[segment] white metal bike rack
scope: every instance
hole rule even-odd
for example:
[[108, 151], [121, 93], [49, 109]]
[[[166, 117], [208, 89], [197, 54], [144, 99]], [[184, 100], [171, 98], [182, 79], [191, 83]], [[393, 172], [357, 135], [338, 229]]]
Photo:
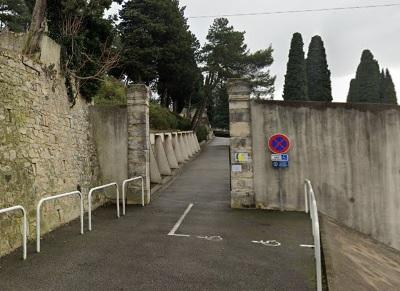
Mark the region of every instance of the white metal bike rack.
[[136, 177], [124, 180], [122, 184], [122, 197], [123, 215], [127, 214], [126, 213], [126, 200], [125, 202], [126, 194], [126, 187], [127, 183], [135, 181], [140, 179], [141, 180], [142, 194], [141, 199], [143, 208], [145, 203], [144, 200], [144, 178], [141, 176], [137, 176], [139, 177]]
[[19, 205], [11, 207], [8, 208], [0, 209], [0, 214], [14, 211], [21, 210], [23, 214], [23, 232], [22, 236], [23, 240], [23, 259], [26, 260], [27, 256], [27, 220], [26, 211], [24, 207]]
[[117, 183], [113, 182], [114, 183], [111, 183], [93, 188], [89, 191], [88, 198], [88, 228], [90, 232], [92, 229], [92, 219], [91, 215], [92, 211], [92, 196], [93, 192], [103, 189], [115, 186], [116, 188], [117, 203], [116, 201], [117, 209], [117, 218], [121, 217], [120, 216], [120, 215], [119, 202], [120, 204], [119, 197], [119, 188]]
[[305, 211], [306, 213], [310, 212], [310, 215], [312, 223], [312, 229], [314, 241], [314, 248], [316, 264], [317, 286], [317, 291], [322, 291], [322, 272], [321, 251], [320, 230], [317, 205], [314, 192], [310, 180], [306, 179], [304, 183], [305, 197]]
[[47, 201], [61, 198], [69, 196], [78, 195], [80, 198], [80, 219], [81, 229], [80, 233], [82, 234], [84, 233], [83, 224], [83, 217], [84, 213], [83, 206], [83, 197], [81, 192], [79, 191], [72, 191], [74, 192], [70, 192], [53, 196], [42, 198], [38, 203], [36, 213], [37, 217], [36, 218], [36, 239], [37, 247], [36, 245], [37, 253], [40, 253], [40, 243], [41, 223], [41, 214], [40, 212], [42, 204]]

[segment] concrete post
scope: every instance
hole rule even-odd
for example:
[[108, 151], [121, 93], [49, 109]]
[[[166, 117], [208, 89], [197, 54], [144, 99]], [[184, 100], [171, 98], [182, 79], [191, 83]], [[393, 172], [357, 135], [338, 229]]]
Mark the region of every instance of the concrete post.
[[178, 138], [181, 150], [182, 150], [182, 154], [185, 161], [188, 160], [189, 160], [189, 155], [184, 138], [183, 133], [179, 132], [178, 135], [179, 138]]
[[171, 169], [175, 169], [179, 168], [178, 162], [174, 151], [172, 141], [172, 136], [174, 136], [170, 133], [164, 135], [164, 141], [165, 149], [168, 161]]
[[[128, 89], [127, 100], [128, 144], [128, 177], [143, 176], [145, 181], [145, 199], [147, 204], [150, 203], [150, 151], [149, 128], [149, 89], [144, 85], [133, 85]], [[128, 188], [127, 195], [127, 204], [141, 204], [141, 187], [140, 183], [131, 183]]]
[[201, 149], [200, 145], [198, 141], [197, 135], [194, 131], [193, 135], [194, 133], [194, 139], [197, 150], [200, 151]]
[[173, 146], [174, 150], [178, 163], [183, 163], [185, 159], [184, 159], [182, 150], [180, 146], [179, 137], [179, 133], [172, 133], [173, 137]]
[[150, 177], [151, 183], [157, 184], [161, 184], [162, 183], [162, 179], [161, 174], [158, 167], [158, 164], [155, 157], [154, 151], [151, 147], [150, 152]]
[[192, 147], [191, 146], [188, 138], [188, 134], [186, 131], [183, 135], [185, 144], [186, 144], [186, 147], [189, 157], [192, 157], [193, 155]]
[[171, 169], [170, 169], [163, 142], [162, 137], [161, 135], [156, 135], [155, 138], [155, 151], [156, 159], [158, 166], [158, 168], [161, 174], [169, 176], [172, 175]]
[[[250, 96], [251, 91], [250, 85], [245, 81], [238, 79], [231, 79], [228, 83], [229, 102], [230, 122], [230, 136], [231, 174], [231, 208], [251, 208], [255, 207], [255, 199], [253, 165], [252, 161], [253, 155], [251, 128]], [[243, 161], [235, 161], [236, 153], [243, 153], [247, 158]]]
[[189, 142], [192, 149], [192, 151], [195, 155], [197, 153], [197, 149], [194, 142], [193, 136], [193, 132], [190, 132], [188, 136]]
[[198, 141], [197, 136], [195, 132], [193, 132], [193, 136], [192, 134], [194, 144], [197, 152], [200, 151], [200, 147]]

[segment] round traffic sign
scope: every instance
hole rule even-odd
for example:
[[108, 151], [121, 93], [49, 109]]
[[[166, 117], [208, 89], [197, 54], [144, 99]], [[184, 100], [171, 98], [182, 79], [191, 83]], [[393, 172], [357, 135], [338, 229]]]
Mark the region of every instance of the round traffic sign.
[[270, 151], [275, 154], [284, 154], [288, 152], [290, 148], [290, 142], [289, 138], [285, 135], [280, 133], [276, 134], [275, 134], [269, 138], [268, 145]]

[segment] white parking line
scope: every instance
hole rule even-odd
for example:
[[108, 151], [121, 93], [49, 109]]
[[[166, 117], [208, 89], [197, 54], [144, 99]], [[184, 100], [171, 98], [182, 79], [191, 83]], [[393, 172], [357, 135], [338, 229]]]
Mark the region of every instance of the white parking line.
[[302, 244], [301, 243], [300, 247], [307, 248], [314, 248], [315, 246], [314, 245]]
[[192, 202], [191, 204], [189, 204], [182, 216], [179, 219], [168, 234], [170, 236], [175, 236], [188, 237], [191, 235], [175, 234], [175, 233], [178, 229], [182, 223], [184, 219], [194, 205]]

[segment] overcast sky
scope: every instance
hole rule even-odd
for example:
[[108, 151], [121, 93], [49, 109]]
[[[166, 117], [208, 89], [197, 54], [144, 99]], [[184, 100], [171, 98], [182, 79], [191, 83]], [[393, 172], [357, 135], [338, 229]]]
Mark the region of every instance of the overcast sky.
[[[291, 37], [294, 32], [300, 32], [303, 36], [306, 53], [312, 36], [318, 34], [323, 38], [327, 52], [328, 62], [332, 75], [332, 81], [334, 101], [342, 103], [346, 100], [350, 79], [354, 77], [357, 66], [359, 62], [362, 50], [367, 48], [371, 50], [381, 67], [388, 67], [392, 74], [397, 90], [400, 90], [400, 6], [388, 8], [378, 8], [328, 12], [248, 16], [240, 17], [229, 17], [230, 22], [237, 30], [246, 31], [246, 42], [251, 51], [266, 48], [271, 44], [274, 50], [274, 63], [270, 70], [277, 76], [275, 99], [281, 99], [284, 78]], [[334, 0], [330, 1], [312, 0], [303, 1], [299, 0], [268, 1], [261, 0], [180, 0], [181, 5], [186, 7], [186, 16], [213, 15], [259, 12], [336, 7], [393, 3], [400, 3], [400, 0]], [[203, 45], [209, 26], [213, 23], [213, 18], [190, 19], [189, 23], [191, 29]], [[116, 11], [119, 7], [113, 7], [112, 12]]]

